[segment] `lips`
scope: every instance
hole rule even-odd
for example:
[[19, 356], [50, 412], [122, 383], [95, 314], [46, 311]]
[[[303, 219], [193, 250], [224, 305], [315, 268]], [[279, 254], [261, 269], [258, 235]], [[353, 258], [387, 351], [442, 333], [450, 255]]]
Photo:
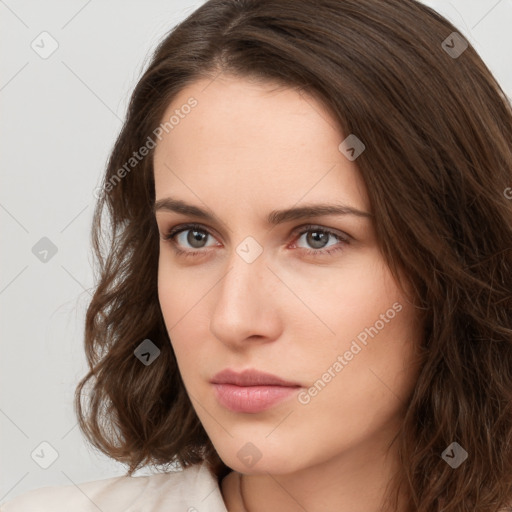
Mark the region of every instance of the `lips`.
[[210, 382], [216, 384], [232, 384], [238, 386], [274, 386], [297, 387], [301, 387], [301, 384], [294, 382], [286, 381], [274, 375], [256, 370], [246, 370], [240, 373], [238, 373], [230, 369], [225, 369], [214, 376]]
[[240, 373], [227, 369], [215, 375], [210, 381], [213, 385], [217, 399], [222, 406], [234, 412], [255, 413], [261, 412], [292, 396], [301, 386], [300, 384], [284, 380], [274, 375], [250, 369]]

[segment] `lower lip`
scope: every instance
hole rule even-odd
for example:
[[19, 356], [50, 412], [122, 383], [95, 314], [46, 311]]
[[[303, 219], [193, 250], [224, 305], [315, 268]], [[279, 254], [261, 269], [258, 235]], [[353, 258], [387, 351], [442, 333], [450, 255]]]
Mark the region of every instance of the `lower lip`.
[[291, 387], [271, 385], [265, 386], [238, 386], [230, 384], [213, 384], [218, 399], [221, 404], [227, 408], [235, 412], [256, 413], [267, 409], [296, 393], [300, 387]]

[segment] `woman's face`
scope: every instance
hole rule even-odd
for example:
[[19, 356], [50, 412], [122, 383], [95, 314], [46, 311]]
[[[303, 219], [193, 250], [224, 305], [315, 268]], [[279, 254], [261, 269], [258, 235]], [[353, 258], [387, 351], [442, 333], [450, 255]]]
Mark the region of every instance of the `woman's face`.
[[[155, 150], [156, 217], [161, 237], [158, 276], [159, 301], [181, 374], [194, 409], [221, 458], [230, 467], [242, 473], [288, 473], [350, 454], [367, 461], [380, 456], [400, 425], [401, 411], [418, 377], [411, 360], [420, 334], [414, 309], [396, 285], [376, 243], [368, 197], [354, 160], [338, 149], [344, 138], [321, 103], [292, 89], [277, 89], [222, 75], [213, 81], [199, 81], [181, 91], [165, 113], [163, 123], [175, 115]], [[239, 372], [249, 369], [267, 372], [299, 386], [286, 388], [274, 386], [255, 388], [213, 385], [210, 381], [224, 368]], [[321, 204], [354, 208], [364, 214], [323, 214], [300, 216], [280, 212]], [[170, 198], [211, 214], [209, 218], [173, 210]], [[171, 240], [163, 240], [171, 229], [180, 226], [184, 229]], [[272, 403], [268, 396], [281, 397]], [[355, 134], [364, 142], [365, 134]]]

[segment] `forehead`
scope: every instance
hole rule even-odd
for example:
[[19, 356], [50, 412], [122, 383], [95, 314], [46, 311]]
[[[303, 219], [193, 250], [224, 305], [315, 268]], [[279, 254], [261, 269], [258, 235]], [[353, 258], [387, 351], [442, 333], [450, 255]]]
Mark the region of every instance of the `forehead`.
[[[271, 202], [274, 207], [286, 197], [286, 203], [331, 199], [348, 203], [357, 208], [370, 211], [364, 183], [354, 160], [350, 161], [337, 149], [344, 138], [336, 121], [321, 102], [293, 88], [278, 87], [274, 84], [256, 84], [245, 79], [220, 75], [216, 80], [200, 80], [184, 88], [169, 105], [162, 119], [163, 124], [174, 115], [174, 124], [156, 145], [154, 160], [155, 182], [157, 200], [168, 194], [191, 198], [193, 194], [211, 196], [215, 194], [246, 205], [248, 201]], [[193, 108], [185, 108], [192, 98], [196, 102]]]

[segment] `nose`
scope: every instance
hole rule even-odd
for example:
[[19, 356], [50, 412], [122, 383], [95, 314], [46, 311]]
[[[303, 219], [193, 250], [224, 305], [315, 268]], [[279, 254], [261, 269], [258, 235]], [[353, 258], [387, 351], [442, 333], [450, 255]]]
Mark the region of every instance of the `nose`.
[[230, 259], [223, 277], [213, 291], [214, 302], [211, 313], [210, 328], [212, 333], [218, 340], [235, 350], [240, 350], [247, 346], [248, 341], [252, 343], [257, 340], [264, 343], [277, 339], [281, 332], [282, 326], [280, 297], [282, 297], [284, 285], [268, 266], [263, 253], [252, 262], [247, 262], [237, 253], [233, 250], [233, 255]]

